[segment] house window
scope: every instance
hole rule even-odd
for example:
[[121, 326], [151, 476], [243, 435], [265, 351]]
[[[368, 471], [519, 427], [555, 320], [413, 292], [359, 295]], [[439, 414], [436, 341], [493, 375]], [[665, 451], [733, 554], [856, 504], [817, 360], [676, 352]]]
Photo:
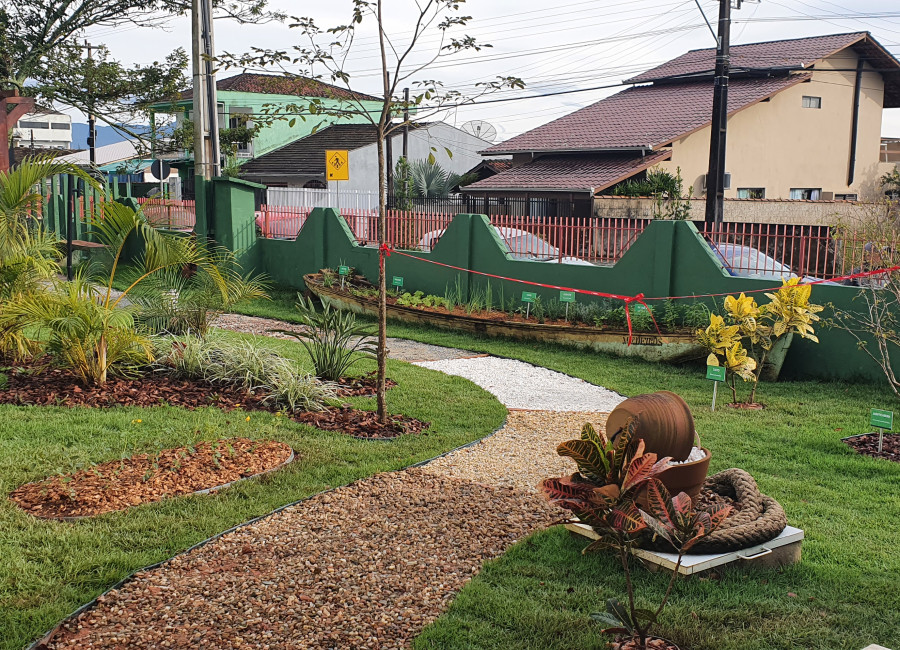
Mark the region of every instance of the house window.
[[836, 194], [835, 197], [836, 200], [853, 201], [858, 201], [858, 194], [854, 193], [852, 194]]
[[821, 109], [822, 100], [821, 97], [811, 96], [802, 96], [802, 107], [805, 108]]
[[821, 188], [792, 188], [790, 191], [790, 199], [793, 200], [813, 200], [811, 201], [819, 200], [821, 196]]
[[60, 123], [56, 122], [51, 124], [51, 129], [56, 130], [67, 130], [67, 131], [71, 129], [71, 125], [68, 123]]
[[765, 199], [765, 188], [738, 188], [737, 193], [737, 199]]
[[18, 126], [23, 129], [49, 129], [51, 125], [47, 122], [27, 121], [19, 121]]
[[[253, 125], [249, 114], [253, 112], [251, 107], [230, 107], [228, 125], [229, 129], [236, 129], [244, 127], [251, 128]], [[245, 142], [235, 142], [235, 153], [237, 157], [246, 158], [252, 157], [252, 140]]]

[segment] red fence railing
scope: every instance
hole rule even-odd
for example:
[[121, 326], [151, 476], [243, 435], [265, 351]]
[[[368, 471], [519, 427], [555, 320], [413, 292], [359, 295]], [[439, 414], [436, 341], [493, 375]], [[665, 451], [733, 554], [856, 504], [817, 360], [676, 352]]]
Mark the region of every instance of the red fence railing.
[[138, 202], [150, 222], [157, 227], [178, 230], [189, 230], [194, 228], [196, 220], [195, 200], [181, 200], [146, 198], [137, 198]]

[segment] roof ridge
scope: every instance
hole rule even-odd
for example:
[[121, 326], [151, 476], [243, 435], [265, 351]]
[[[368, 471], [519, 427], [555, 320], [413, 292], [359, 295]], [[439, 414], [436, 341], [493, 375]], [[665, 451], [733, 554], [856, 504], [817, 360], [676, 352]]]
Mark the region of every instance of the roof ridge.
[[[787, 43], [799, 41], [838, 37], [840, 36], [863, 35], [871, 36], [871, 32], [867, 30], [855, 32], [845, 32], [785, 39], [776, 39], [764, 41], [758, 41], [747, 43], [731, 44], [731, 49], [757, 45], [763, 45], [777, 43]], [[714, 52], [717, 48], [710, 47], [708, 48], [700, 48], [689, 50], [684, 54], [708, 51]], [[683, 54], [678, 56], [684, 56]]]

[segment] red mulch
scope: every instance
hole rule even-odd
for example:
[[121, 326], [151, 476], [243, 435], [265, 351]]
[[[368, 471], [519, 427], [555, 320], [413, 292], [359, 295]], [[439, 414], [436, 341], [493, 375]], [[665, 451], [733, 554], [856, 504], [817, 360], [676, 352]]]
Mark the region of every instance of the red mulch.
[[361, 411], [346, 407], [318, 412], [306, 412], [293, 415], [295, 420], [306, 423], [323, 430], [336, 430], [359, 438], [372, 439], [389, 439], [405, 434], [422, 434], [430, 424], [415, 419], [400, 415], [391, 415], [386, 425], [380, 424], [377, 420], [377, 414], [372, 411]]
[[879, 434], [875, 433], [870, 433], [861, 436], [852, 438], [845, 440], [846, 444], [855, 449], [858, 453], [895, 462], [900, 462], [900, 434], [884, 434], [882, 451], [878, 453], [878, 446]]
[[21, 486], [10, 494], [10, 499], [33, 516], [44, 518], [61, 518], [94, 516], [168, 498], [217, 487], [276, 468], [290, 458], [292, 451], [287, 444], [274, 441], [254, 441], [243, 437], [163, 450], [156, 454], [143, 454], [120, 460], [107, 462], [67, 475], [61, 475]]
[[[338, 395], [341, 397], [367, 397], [375, 394], [377, 387], [377, 378], [374, 372], [360, 377], [342, 377], [338, 382]], [[390, 389], [397, 386], [397, 382], [386, 377], [386, 389]]]
[[[180, 380], [160, 372], [148, 372], [134, 379], [111, 377], [104, 386], [86, 385], [71, 373], [46, 366], [33, 366], [8, 372], [9, 390], [0, 390], [0, 404], [103, 407], [122, 406], [150, 407], [165, 404], [190, 409], [211, 406], [227, 411], [237, 408], [256, 411], [279, 412], [278, 405], [263, 401], [266, 395], [249, 393], [240, 387], [217, 384], [201, 380]], [[375, 439], [391, 438], [410, 433], [419, 434], [430, 425], [402, 415], [393, 415], [386, 426], [377, 423], [373, 412], [343, 406], [318, 413], [298, 412], [287, 415], [294, 420], [315, 426], [320, 429], [338, 431], [360, 438]]]

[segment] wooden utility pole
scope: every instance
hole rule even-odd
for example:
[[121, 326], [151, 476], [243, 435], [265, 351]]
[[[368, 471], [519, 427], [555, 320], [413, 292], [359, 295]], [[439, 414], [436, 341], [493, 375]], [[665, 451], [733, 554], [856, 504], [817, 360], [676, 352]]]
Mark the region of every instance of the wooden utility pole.
[[[95, 117], [92, 111], [89, 111], [87, 116], [88, 122], [88, 133], [87, 142], [89, 149], [89, 158], [91, 165], [96, 165], [96, 138]], [[87, 59], [90, 65], [92, 61], [92, 45], [85, 40], [85, 47], [87, 51]], [[91, 92], [90, 78], [86, 79], [86, 89], [88, 92], [88, 96], [92, 108], [93, 102], [93, 96]], [[94, 71], [90, 70], [91, 74]]]
[[723, 220], [727, 125], [730, 52], [731, 0], [720, 0], [720, 5], [716, 54], [709, 162], [709, 167], [706, 179], [706, 205], [705, 220], [707, 224], [720, 224]]
[[404, 110], [403, 117], [404, 121], [402, 147], [402, 154], [404, 159], [408, 161], [408, 149], [409, 127], [409, 112], [410, 88], [404, 88]]
[[7, 91], [0, 91], [0, 172], [6, 172], [10, 170], [13, 160], [9, 137], [10, 133], [20, 118], [34, 108], [34, 99], [30, 97], [20, 97], [17, 89]]

